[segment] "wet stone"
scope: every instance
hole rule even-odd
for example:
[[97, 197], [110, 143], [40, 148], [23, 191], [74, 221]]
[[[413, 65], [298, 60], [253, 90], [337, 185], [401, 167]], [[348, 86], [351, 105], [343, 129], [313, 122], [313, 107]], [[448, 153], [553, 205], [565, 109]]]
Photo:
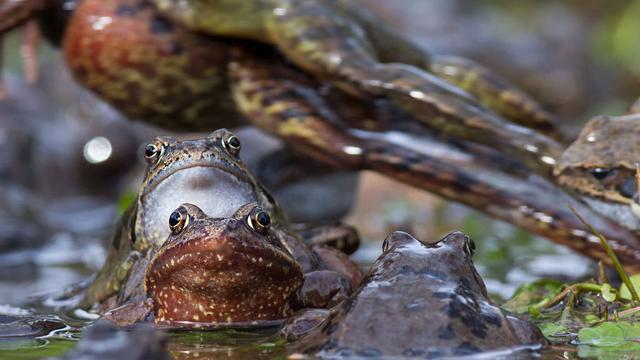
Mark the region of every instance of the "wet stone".
[[160, 331], [147, 324], [140, 324], [128, 329], [123, 329], [105, 320], [99, 320], [87, 329], [78, 345], [64, 356], [56, 359], [88, 359], [105, 360], [109, 359], [128, 360], [159, 359], [172, 359], [166, 351], [166, 338]]

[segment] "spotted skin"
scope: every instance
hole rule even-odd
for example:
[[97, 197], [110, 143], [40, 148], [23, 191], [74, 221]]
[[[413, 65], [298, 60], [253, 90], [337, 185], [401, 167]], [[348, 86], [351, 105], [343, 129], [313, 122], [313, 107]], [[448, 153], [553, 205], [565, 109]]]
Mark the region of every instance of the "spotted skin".
[[68, 66], [76, 78], [87, 87], [101, 96], [131, 119], [143, 120], [165, 128], [183, 131], [193, 130], [210, 131], [217, 128], [234, 126], [241, 121], [228, 94], [226, 68], [228, 60], [228, 51], [219, 51], [219, 48], [227, 49], [226, 41], [192, 33], [179, 24], [173, 23], [156, 13], [149, 1], [131, 0], [85, 0], [79, 1], [67, 28], [74, 30], [66, 33], [63, 44], [64, 55]]
[[[186, 189], [175, 189], [160, 186], [168, 183], [188, 169], [211, 171], [206, 175], [195, 174], [182, 180], [186, 185], [206, 176], [218, 177], [230, 173], [229, 179], [235, 179], [238, 194], [224, 194], [231, 196], [244, 196], [239, 189], [248, 189], [252, 200], [277, 217], [281, 216], [277, 206], [266, 190], [260, 185], [237, 155], [230, 153], [221, 143], [232, 135], [229, 131], [222, 129], [214, 132], [204, 139], [180, 141], [170, 137], [159, 137], [149, 143], [162, 149], [162, 156], [156, 161], [149, 164], [135, 203], [123, 216], [118, 223], [106, 261], [96, 278], [87, 290], [81, 304], [84, 308], [98, 307], [105, 310], [123, 303], [134, 294], [140, 293], [141, 280], [149, 260], [149, 254], [161, 246], [166, 238], [162, 239], [160, 230], [167, 231], [166, 220], [176, 204], [160, 219], [153, 215], [157, 204], [167, 197], [172, 196], [187, 201]], [[236, 211], [238, 207], [225, 210], [231, 215]], [[214, 197], [216, 193], [212, 192], [207, 196]], [[203, 184], [213, 189], [213, 184]]]
[[[333, 310], [320, 325], [305, 333], [305, 329], [292, 321], [285, 326], [282, 335], [292, 337], [288, 330], [299, 331], [291, 348], [291, 352], [324, 357], [401, 357], [405, 356], [427, 358], [468, 355], [480, 352], [516, 349], [522, 345], [536, 348], [545, 343], [543, 336], [533, 324], [523, 321], [514, 321], [512, 317], [490, 302], [483, 282], [472, 262], [474, 245], [472, 240], [462, 233], [451, 233], [438, 242], [429, 244], [423, 243], [405, 233], [395, 232], [385, 240], [382, 254], [373, 265], [362, 286], [350, 299]], [[287, 327], [293, 323], [296, 327]]]
[[[357, 234], [339, 224], [333, 224], [335, 231], [330, 231], [329, 225], [322, 225], [323, 232], [313, 231], [313, 225], [304, 226], [312, 235], [301, 234], [317, 245], [307, 243], [296, 231], [296, 227], [289, 227], [278, 206], [268, 192], [253, 176], [240, 157], [241, 142], [232, 132], [220, 128], [203, 139], [179, 141], [171, 137], [159, 137], [145, 145], [143, 155], [149, 164], [135, 204], [120, 221], [105, 264], [85, 293], [81, 306], [104, 312], [117, 307], [138, 303], [145, 297], [144, 282], [153, 256], [166, 241], [169, 234], [167, 220], [178, 205], [175, 201], [190, 201], [209, 211], [215, 211], [215, 217], [226, 219], [237, 213], [238, 209], [248, 202], [255, 203], [271, 216], [273, 232], [268, 240], [274, 242], [295, 261], [305, 275], [320, 271], [327, 271], [335, 281], [323, 281], [314, 286], [331, 298], [334, 293], [350, 293], [352, 288], [358, 285], [362, 277], [360, 269], [344, 254], [336, 249], [328, 250], [322, 245], [326, 243], [341, 245], [336, 241], [348, 235], [349, 242], [340, 241], [353, 247], [357, 240]], [[136, 310], [132, 316], [128, 311], [111, 312], [111, 320], [122, 322], [132, 318], [140, 320], [140, 311]], [[249, 236], [243, 227], [227, 227], [225, 237], [236, 229], [240, 236]], [[179, 252], [191, 248], [178, 246], [167, 252], [174, 258], [179, 257]], [[233, 266], [250, 269], [244, 261]], [[288, 294], [292, 288], [283, 287], [278, 290]], [[157, 209], [172, 206], [165, 214]], [[235, 295], [216, 292], [217, 296], [225, 297]], [[245, 256], [241, 254], [234, 259], [246, 260]], [[266, 287], [269, 279], [262, 279]], [[207, 278], [216, 278], [211, 272]], [[322, 246], [316, 253], [315, 246]], [[179, 299], [181, 294], [173, 294]], [[249, 315], [257, 315], [244, 310]]]
[[144, 290], [153, 301], [156, 322], [188, 321], [210, 323], [228, 323], [277, 320], [285, 319], [292, 314], [296, 294], [304, 280], [302, 268], [281, 245], [272, 229], [262, 232], [254, 230], [246, 221], [256, 204], [248, 204], [238, 210], [231, 219], [209, 219], [197, 206], [183, 205], [187, 210], [191, 220], [184, 230], [177, 234], [171, 235], [154, 256], [147, 271]]
[[[137, 213], [137, 231], [141, 240], [137, 242], [137, 248], [143, 249], [160, 246], [166, 240], [166, 235], [161, 236], [149, 230], [145, 223], [151, 219], [145, 218], [147, 198], [157, 196], [152, 193], [161, 183], [182, 170], [195, 167], [206, 167], [215, 169], [228, 174], [235, 178], [238, 184], [246, 184], [257, 203], [278, 218], [283, 217], [274, 199], [252, 174], [249, 169], [239, 156], [239, 152], [232, 151], [225, 145], [227, 141], [236, 135], [225, 129], [219, 129], [210, 134], [207, 138], [203, 139], [179, 141], [172, 137], [158, 137], [152, 142], [155, 146], [163, 148], [163, 153], [159, 160], [149, 165], [141, 187], [137, 205], [144, 210]], [[161, 227], [165, 228], [165, 219], [163, 218]], [[173, 189], [177, 192], [182, 189]], [[226, 211], [232, 213], [232, 209]]]

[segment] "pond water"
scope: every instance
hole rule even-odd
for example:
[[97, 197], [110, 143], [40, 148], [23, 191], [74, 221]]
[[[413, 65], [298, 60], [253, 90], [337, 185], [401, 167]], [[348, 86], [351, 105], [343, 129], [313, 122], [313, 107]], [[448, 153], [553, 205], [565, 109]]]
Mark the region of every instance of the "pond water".
[[[460, 229], [473, 237], [477, 245], [475, 263], [483, 277], [494, 300], [500, 302], [510, 297], [519, 285], [550, 275], [570, 281], [574, 281], [592, 273], [594, 268], [592, 262], [548, 241], [533, 237], [507, 224], [494, 221], [460, 206], [447, 204], [431, 196], [373, 174], [362, 176], [356, 207], [347, 221], [359, 227], [364, 238], [363, 246], [352, 257], [366, 269], [381, 252], [381, 242], [387, 230], [396, 226], [412, 226], [416, 235], [424, 239], [435, 240], [453, 229]], [[1, 358], [30, 359], [61, 355], [73, 347], [82, 334], [82, 328], [93, 321], [91, 313], [58, 311], [66, 304], [53, 302], [48, 294], [59, 294], [62, 289], [86, 280], [96, 271], [105, 255], [100, 240], [87, 238], [80, 240], [60, 235], [41, 249], [0, 254], [0, 313], [18, 315], [31, 313], [57, 316], [65, 327], [35, 340], [7, 339], [0, 341]], [[234, 330], [208, 331], [182, 331], [169, 333], [169, 350], [176, 359], [202, 358], [269, 358], [286, 355], [286, 350], [281, 341], [273, 338], [273, 329], [259, 332]]]

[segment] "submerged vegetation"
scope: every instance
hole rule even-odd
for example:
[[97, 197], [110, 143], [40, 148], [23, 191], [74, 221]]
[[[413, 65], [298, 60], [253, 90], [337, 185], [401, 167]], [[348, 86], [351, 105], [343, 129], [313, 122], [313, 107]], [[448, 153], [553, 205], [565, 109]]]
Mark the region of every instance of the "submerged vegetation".
[[577, 283], [565, 284], [555, 280], [543, 279], [521, 286], [510, 300], [505, 303], [502, 307], [517, 314], [528, 314], [538, 325], [549, 340], [556, 344], [578, 344], [578, 356], [596, 356], [600, 358], [617, 358], [632, 351], [640, 351], [640, 299], [638, 295], [640, 288], [640, 274], [628, 276], [605, 238], [573, 209], [574, 213], [600, 240], [601, 244], [606, 250], [622, 284], [617, 288], [609, 282], [603, 262], [598, 263], [598, 278]]

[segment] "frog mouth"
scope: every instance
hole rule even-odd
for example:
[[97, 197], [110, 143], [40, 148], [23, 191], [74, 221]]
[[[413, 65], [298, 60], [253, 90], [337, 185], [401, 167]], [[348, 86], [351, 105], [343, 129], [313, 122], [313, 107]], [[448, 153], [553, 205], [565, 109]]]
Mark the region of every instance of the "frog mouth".
[[242, 206], [251, 202], [259, 202], [253, 183], [245, 176], [225, 168], [212, 165], [193, 164], [168, 173], [147, 189], [141, 196], [142, 225], [147, 236], [158, 241], [163, 241], [169, 234], [168, 219], [171, 213], [183, 203], [191, 203], [201, 208], [204, 213], [211, 217], [218, 218], [230, 217]]

